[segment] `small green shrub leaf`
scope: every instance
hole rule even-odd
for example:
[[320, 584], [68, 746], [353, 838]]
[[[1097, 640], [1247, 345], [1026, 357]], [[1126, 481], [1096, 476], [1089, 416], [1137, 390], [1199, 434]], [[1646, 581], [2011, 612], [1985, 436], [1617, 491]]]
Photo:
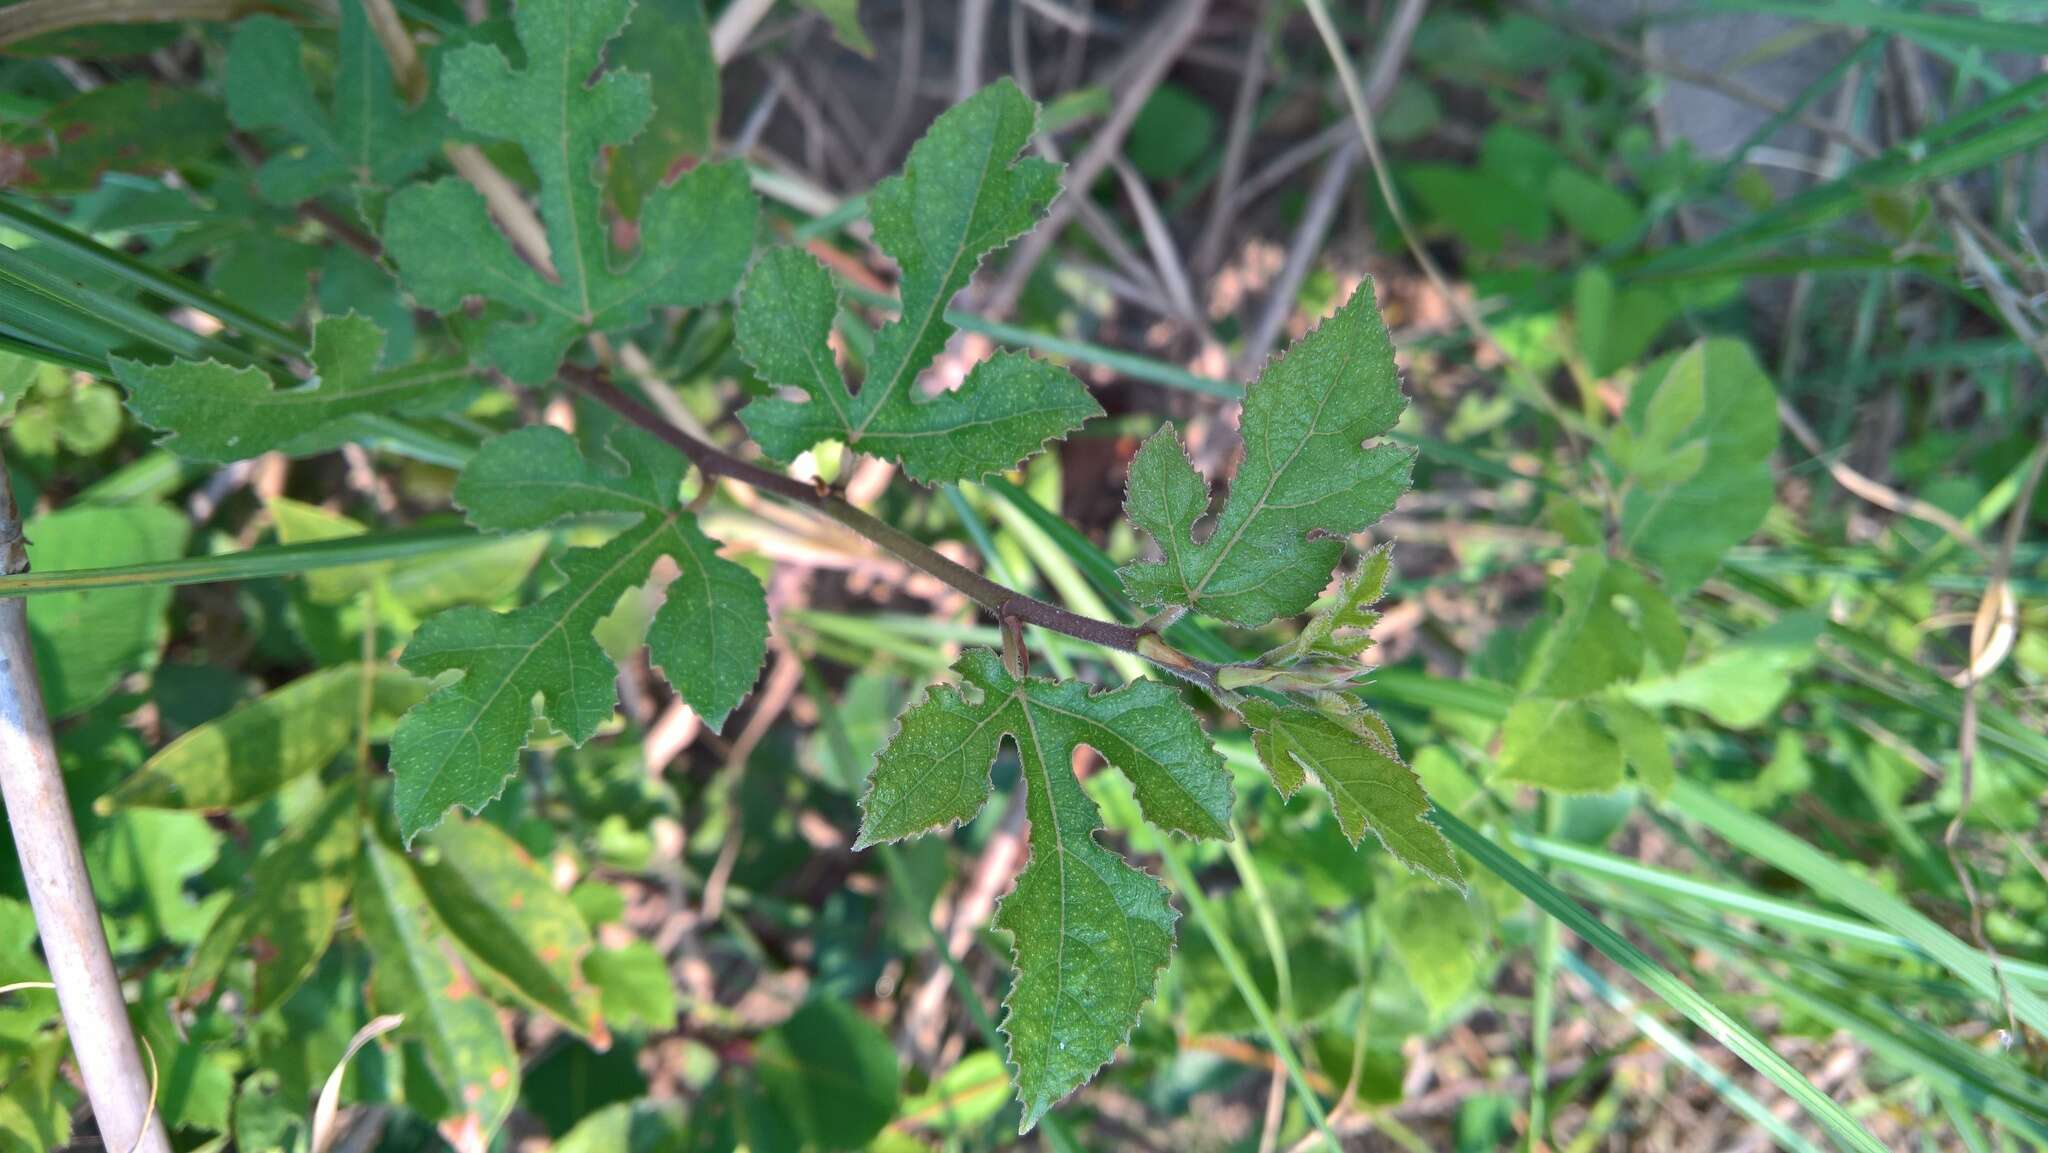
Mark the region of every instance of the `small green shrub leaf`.
[[1132, 598], [1147, 606], [1181, 605], [1234, 624], [1256, 627], [1306, 609], [1324, 589], [1344, 550], [1344, 537], [1369, 527], [1388, 511], [1410, 483], [1414, 452], [1391, 444], [1364, 445], [1391, 430], [1405, 405], [1397, 380], [1393, 349], [1367, 281], [1339, 311], [1268, 366], [1246, 395], [1241, 425], [1245, 451], [1220, 515], [1206, 538], [1196, 540], [1196, 524], [1209, 512], [1210, 494], [1170, 425], [1147, 440], [1132, 462], [1125, 505], [1130, 522], [1155, 540], [1161, 557], [1124, 566], [1119, 575]]
[[275, 17], [256, 15], [236, 25], [223, 78], [229, 116], [242, 129], [277, 128], [291, 137], [296, 146], [268, 158], [257, 172], [258, 190], [270, 201], [289, 204], [308, 200], [339, 187], [390, 188], [417, 173], [437, 154], [446, 124], [437, 107], [406, 108], [395, 89], [388, 57], [370, 29], [360, 0], [342, 0], [332, 110], [322, 109], [305, 71], [299, 32]]
[[991, 650], [973, 650], [954, 665], [962, 685], [935, 688], [903, 715], [897, 734], [879, 756], [862, 805], [865, 817], [859, 845], [888, 841], [971, 819], [990, 795], [990, 768], [1006, 736], [1019, 751], [1029, 822], [1030, 861], [997, 912], [994, 926], [1012, 934], [1017, 971], [1003, 1025], [1027, 1131], [1057, 1101], [1090, 1078], [1127, 1038], [1171, 953], [1175, 917], [1163, 885], [1096, 841], [1102, 816], [1071, 771], [1072, 754], [1084, 744], [1129, 776], [1146, 819], [1164, 829], [1202, 837], [1227, 837], [1231, 787], [1227, 773], [1192, 713], [1171, 687], [1147, 680], [1098, 693], [1079, 683], [1013, 678]]
[[518, 144], [540, 182], [540, 206], [555, 276], [545, 277], [516, 255], [489, 216], [482, 194], [458, 178], [413, 185], [393, 195], [386, 212], [384, 243], [404, 283], [423, 307], [448, 314], [472, 296], [494, 300], [531, 317], [530, 324], [496, 323], [484, 341], [489, 361], [517, 381], [538, 384], [550, 379], [575, 338], [638, 324], [656, 307], [701, 305], [725, 297], [738, 281], [752, 248], [756, 208], [744, 166], [736, 160], [699, 166], [669, 185], [649, 191], [639, 205], [639, 251], [622, 265], [613, 262], [597, 165], [601, 152], [633, 141], [653, 113], [648, 77], [616, 68], [599, 74], [604, 50], [627, 19], [632, 0], [523, 0], [513, 15], [526, 65], [516, 69], [496, 46], [474, 42], [451, 51], [443, 66], [438, 90], [452, 118], [472, 133]]
[[[154, 665], [167, 638], [171, 588], [160, 585], [68, 591], [28, 599], [27, 620], [47, 708], [53, 719], [81, 711], [107, 695], [128, 673]], [[191, 523], [180, 513], [158, 504], [118, 507], [78, 507], [36, 516], [22, 526], [32, 571], [45, 573], [171, 560], [183, 554]]]
[[1254, 730], [1254, 747], [1283, 794], [1292, 794], [1310, 773], [1324, 786], [1344, 835], [1355, 847], [1370, 830], [1395, 857], [1412, 870], [1461, 888], [1463, 874], [1444, 837], [1428, 820], [1429, 799], [1414, 771], [1401, 760], [1383, 723], [1367, 712], [1341, 718], [1319, 710], [1250, 698], [1243, 703], [1242, 715]]
[[518, 1098], [520, 1060], [493, 1006], [482, 995], [403, 855], [370, 837], [360, 855], [355, 904], [358, 925], [375, 963], [369, 990], [376, 1012], [404, 1014], [401, 1035], [418, 1040], [450, 1107], [438, 1127], [456, 1150], [485, 1150]]
[[392, 743], [399, 829], [408, 842], [458, 803], [474, 812], [500, 793], [533, 726], [533, 698], [545, 697], [544, 715], [555, 730], [580, 746], [615, 710], [615, 665], [591, 634], [625, 592], [646, 582], [659, 558], [667, 555], [681, 569], [647, 632], [652, 661], [710, 727], [717, 728], [751, 688], [765, 656], [767, 617], [763, 590], [750, 572], [723, 558], [680, 502], [682, 458], [647, 434], [628, 428], [612, 436], [608, 461], [588, 462], [565, 432], [534, 426], [488, 441], [457, 483], [455, 497], [477, 527], [501, 531], [535, 530], [569, 516], [634, 514], [641, 518], [601, 547], [572, 549], [556, 561], [563, 585], [534, 603], [501, 615], [473, 605], [447, 610], [425, 621], [401, 657], [402, 666], [422, 676], [461, 672], [399, 721]]
[[357, 783], [345, 780], [331, 788], [319, 804], [268, 845], [250, 872], [248, 890], [227, 904], [197, 947], [183, 977], [181, 996], [188, 1000], [203, 995], [237, 953], [246, 949], [254, 967], [248, 1010], [253, 1017], [282, 1002], [311, 972], [328, 947], [355, 878], [356, 855], [362, 838]]
[[588, 929], [570, 898], [557, 890], [525, 850], [494, 825], [480, 820], [456, 819], [445, 822], [424, 837], [426, 851], [414, 857], [417, 878], [441, 923], [464, 945], [476, 964], [490, 969], [522, 1000], [541, 1010], [577, 1034], [603, 1043], [608, 1036], [600, 1015], [596, 992], [584, 979], [581, 966], [593, 943]]
[[[349, 745], [358, 724], [358, 705], [365, 670], [361, 664], [343, 664], [311, 673], [195, 728], [165, 746], [108, 797], [113, 807], [198, 810], [224, 810], [267, 796], [297, 778], [321, 770]], [[372, 671], [372, 720], [395, 717], [417, 703], [426, 693], [427, 683], [388, 665]]]
[[878, 184], [868, 199], [877, 243], [902, 266], [901, 315], [877, 333], [859, 392], [850, 391], [827, 343], [838, 308], [838, 295], [825, 268], [800, 249], [780, 249], [763, 256], [743, 286], [736, 334], [747, 359], [769, 383], [804, 394], [803, 400], [772, 396], [754, 399], [739, 416], [770, 458], [787, 462], [821, 441], [834, 440], [901, 463], [907, 476], [925, 484], [974, 479], [1011, 467], [1103, 412], [1085, 387], [1064, 369], [1017, 353], [1001, 353], [975, 366], [958, 390], [920, 398], [917, 381], [955, 330], [942, 318], [949, 300], [965, 287], [982, 258], [1031, 228], [1058, 191], [1057, 167], [1034, 157], [1015, 159], [1034, 132], [1037, 107], [1006, 79], [943, 114], [913, 149], [900, 174]]
[[1576, 793], [1608, 792], [1622, 785], [1624, 759], [1621, 744], [1597, 722], [1592, 709], [1584, 701], [1529, 697], [1517, 701], [1505, 719], [1501, 740], [1501, 764], [1495, 778], [1563, 792]]
[[821, 1150], [862, 1150], [895, 1115], [901, 1075], [895, 1050], [888, 1036], [845, 1001], [812, 998], [787, 1020], [763, 1037], [754, 1050], [755, 1072], [764, 1090], [811, 1147]]
[[129, 407], [143, 423], [166, 433], [163, 446], [191, 459], [222, 462], [254, 457], [275, 450], [299, 457], [330, 450], [352, 438], [349, 418], [415, 408], [454, 396], [472, 374], [463, 364], [447, 361], [425, 363], [384, 372], [377, 371], [385, 334], [372, 320], [352, 314], [316, 324], [310, 360], [315, 374], [306, 382], [282, 388], [261, 368], [231, 366], [212, 360], [151, 364], [115, 357], [115, 371], [129, 393]]
[[[1771, 505], [1775, 491], [1769, 462], [1778, 440], [1777, 396], [1770, 379], [1746, 343], [1730, 339], [1710, 339], [1649, 366], [1633, 390], [1623, 419], [1637, 450], [1626, 455], [1640, 466], [1622, 502], [1621, 544], [1657, 571], [1674, 593], [1692, 590], [1712, 572], [1725, 552], [1754, 534]], [[1669, 462], [1682, 456], [1688, 467], [1675, 470]]]

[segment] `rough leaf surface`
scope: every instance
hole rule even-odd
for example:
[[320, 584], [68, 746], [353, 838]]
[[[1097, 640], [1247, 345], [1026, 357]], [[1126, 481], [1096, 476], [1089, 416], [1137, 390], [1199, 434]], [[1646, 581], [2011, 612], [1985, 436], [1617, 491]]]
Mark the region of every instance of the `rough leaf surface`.
[[1391, 430], [1403, 409], [1392, 346], [1367, 281], [1340, 310], [1267, 367], [1246, 394], [1241, 423], [1244, 453], [1214, 529], [1198, 541], [1197, 524], [1210, 509], [1210, 492], [1170, 425], [1147, 440], [1131, 464], [1126, 501], [1127, 517], [1156, 541], [1161, 557], [1125, 566], [1119, 574], [1131, 598], [1147, 606], [1183, 605], [1230, 623], [1253, 627], [1305, 610], [1329, 582], [1348, 536], [1370, 526], [1388, 511], [1410, 483], [1414, 451], [1390, 444], [1364, 445]]
[[237, 25], [225, 67], [224, 86], [229, 116], [242, 129], [276, 128], [290, 135], [297, 146], [269, 157], [257, 172], [258, 189], [267, 200], [291, 205], [340, 187], [389, 188], [417, 173], [437, 154], [446, 121], [431, 104], [408, 110], [395, 90], [388, 59], [368, 25], [360, 0], [342, 0], [332, 110], [323, 109], [304, 70], [300, 33], [289, 24], [271, 16], [253, 16]]
[[476, 810], [500, 793], [533, 726], [533, 699], [544, 698], [543, 714], [554, 729], [578, 745], [587, 740], [614, 711], [616, 668], [591, 633], [626, 592], [647, 582], [657, 560], [666, 555], [680, 569], [648, 631], [652, 662], [714, 730], [752, 687], [765, 655], [767, 619], [762, 587], [749, 571], [723, 558], [679, 500], [682, 459], [648, 435], [629, 428], [613, 434], [611, 461], [588, 462], [565, 432], [534, 426], [489, 441], [463, 474], [454, 494], [474, 525], [492, 531], [531, 531], [571, 516], [634, 514], [640, 519], [601, 547], [574, 549], [558, 559], [561, 586], [534, 603], [501, 615], [472, 605], [445, 611], [425, 621], [401, 657], [403, 667], [423, 677], [457, 671], [461, 678], [440, 688], [400, 720], [392, 744], [398, 819], [406, 840], [437, 823], [451, 804]]
[[1174, 689], [1144, 680], [1111, 691], [1092, 692], [1083, 683], [1012, 678], [994, 652], [975, 649], [955, 664], [962, 685], [936, 687], [903, 715], [897, 735], [879, 756], [864, 800], [863, 846], [964, 822], [978, 813], [990, 792], [990, 768], [1006, 736], [1019, 753], [1029, 821], [1030, 860], [996, 914], [995, 926], [1012, 934], [1017, 972], [1003, 1025], [1027, 1131], [1056, 1102], [1091, 1077], [1127, 1038], [1172, 951], [1174, 913], [1162, 884], [1095, 840], [1102, 816], [1071, 770], [1075, 748], [1088, 745], [1129, 777], [1147, 819], [1164, 829], [1200, 837], [1227, 837], [1231, 785], [1222, 761]]
[[494, 1008], [480, 992], [420, 886], [406, 857], [369, 836], [360, 854], [354, 906], [358, 924], [375, 962], [368, 992], [376, 1012], [404, 1014], [403, 1035], [420, 1041], [429, 1066], [451, 1105], [438, 1127], [443, 1136], [460, 1153], [485, 1151], [518, 1097], [520, 1060]]
[[595, 990], [584, 978], [581, 965], [594, 946], [588, 928], [569, 897], [553, 887], [548, 876], [511, 836], [485, 820], [448, 820], [423, 839], [427, 851], [415, 860], [416, 875], [438, 917], [479, 963], [498, 975], [517, 995], [578, 1034], [602, 1044], [608, 1037]]
[[1255, 730], [1254, 746], [1282, 792], [1291, 793], [1311, 773], [1323, 784], [1344, 835], [1356, 846], [1368, 831], [1410, 869], [1462, 888], [1462, 872], [1445, 838], [1427, 818], [1429, 799], [1414, 771], [1401, 760], [1382, 721], [1366, 712], [1342, 719], [1314, 709], [1282, 705], [1256, 698], [1245, 701], [1242, 714]]
[[386, 216], [385, 246], [407, 286], [422, 306], [447, 314], [471, 296], [494, 300], [531, 317], [529, 324], [497, 323], [484, 340], [489, 362], [520, 382], [541, 383], [551, 377], [572, 341], [584, 334], [636, 325], [655, 307], [700, 305], [725, 297], [738, 281], [751, 251], [757, 210], [743, 164], [733, 161], [700, 166], [640, 201], [638, 251], [622, 263], [613, 262], [597, 164], [602, 151], [634, 141], [652, 113], [647, 77], [615, 68], [599, 75], [604, 49], [625, 23], [632, 0], [521, 0], [513, 16], [526, 63], [516, 70], [497, 47], [467, 44], [446, 56], [438, 92], [454, 120], [473, 133], [521, 146], [540, 184], [539, 202], [555, 277], [546, 277], [518, 257], [492, 221], [480, 192], [456, 178], [405, 188], [392, 197]]
[[782, 249], [766, 254], [746, 280], [736, 323], [741, 350], [765, 380], [803, 396], [756, 398], [739, 415], [769, 457], [787, 462], [821, 441], [834, 440], [901, 463], [907, 475], [925, 484], [973, 479], [1010, 467], [1103, 412], [1086, 389], [1065, 369], [1015, 353], [999, 354], [975, 366], [959, 389], [927, 398], [919, 395], [918, 379], [955, 331], [942, 317], [949, 301], [965, 287], [984, 256], [1029, 230], [1058, 192], [1057, 167], [1034, 157], [1016, 159], [1035, 129], [1036, 107], [1006, 79], [943, 114], [913, 149], [901, 174], [879, 183], [868, 200], [876, 241], [901, 267], [901, 316], [878, 332], [860, 389], [850, 390], [827, 343], [840, 302], [828, 271], [802, 250]]
[[281, 387], [261, 368], [228, 366], [217, 361], [177, 361], [159, 366], [115, 357], [112, 367], [129, 393], [129, 407], [143, 423], [167, 433], [161, 444], [184, 457], [217, 462], [251, 458], [273, 450], [301, 456], [330, 450], [353, 437], [352, 418], [420, 407], [455, 395], [473, 374], [461, 363], [441, 361], [378, 372], [385, 334], [373, 321], [353, 314], [321, 320], [315, 327], [310, 359], [315, 373], [309, 381]]
[[225, 906], [193, 954], [182, 981], [182, 995], [188, 998], [203, 996], [238, 952], [246, 951], [253, 962], [248, 1012], [257, 1016], [283, 1001], [311, 972], [329, 945], [354, 879], [356, 854], [362, 837], [355, 783], [346, 781], [331, 788], [323, 800], [267, 847], [250, 872], [249, 889]]

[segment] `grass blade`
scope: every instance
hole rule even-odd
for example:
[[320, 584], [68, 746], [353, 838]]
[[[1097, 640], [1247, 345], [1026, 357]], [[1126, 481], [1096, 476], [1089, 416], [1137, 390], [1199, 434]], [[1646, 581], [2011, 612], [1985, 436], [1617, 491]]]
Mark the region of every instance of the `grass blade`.
[[56, 592], [123, 587], [222, 583], [290, 575], [316, 570], [411, 558], [477, 544], [490, 539], [466, 528], [444, 527], [408, 530], [297, 544], [253, 548], [229, 554], [103, 568], [24, 573], [0, 578], [0, 597], [23, 597]]
[[1867, 1153], [1883, 1153], [1884, 1147], [1839, 1104], [1813, 1085], [1804, 1075], [1732, 1017], [1673, 975], [1546, 880], [1509, 855], [1505, 850], [1445, 809], [1434, 808], [1433, 819], [1453, 843], [1622, 968], [1789, 1095], [1834, 1136], [1841, 1147]]
[[2008, 1003], [2017, 1017], [2038, 1031], [2048, 1035], [2048, 1004], [2029, 988], [2002, 977], [1993, 960], [1892, 895], [1887, 894], [1796, 837], [1738, 809], [1696, 783], [1681, 780], [1669, 796], [1674, 809], [1700, 823], [1737, 848], [1796, 877], [1815, 892], [1846, 905], [1901, 936], [1995, 1004]]

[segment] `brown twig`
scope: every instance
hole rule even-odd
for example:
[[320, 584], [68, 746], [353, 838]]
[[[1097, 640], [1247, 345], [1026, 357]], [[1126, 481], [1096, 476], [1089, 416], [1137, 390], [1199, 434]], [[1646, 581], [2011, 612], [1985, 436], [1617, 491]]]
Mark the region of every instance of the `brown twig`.
[[1187, 657], [1139, 628], [1085, 616], [1017, 591], [960, 564], [906, 532], [867, 513], [831, 491], [735, 457], [672, 425], [613, 383], [607, 372], [565, 365], [562, 377], [625, 419], [679, 451], [709, 479], [723, 478], [745, 484], [832, 520], [961, 593], [998, 620], [1011, 618], [1116, 651], [1133, 653], [1192, 683], [1213, 688], [1217, 665]]

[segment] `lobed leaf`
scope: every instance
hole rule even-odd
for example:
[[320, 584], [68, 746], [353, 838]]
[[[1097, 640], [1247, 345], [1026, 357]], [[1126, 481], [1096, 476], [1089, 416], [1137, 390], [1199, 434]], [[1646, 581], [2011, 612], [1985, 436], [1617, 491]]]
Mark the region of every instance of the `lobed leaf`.
[[1283, 794], [1292, 794], [1311, 772], [1322, 783], [1344, 836], [1356, 847], [1369, 829], [1404, 866], [1452, 886], [1463, 888], [1462, 871], [1441, 832], [1427, 819], [1431, 803], [1417, 776], [1395, 751], [1391, 733], [1372, 713], [1361, 711], [1343, 718], [1315, 709], [1249, 697], [1239, 710], [1254, 730], [1254, 748]]
[[899, 462], [910, 478], [928, 484], [975, 479], [1012, 467], [1103, 412], [1084, 386], [1063, 368], [1016, 353], [1001, 353], [975, 366], [958, 389], [920, 400], [917, 381], [955, 331], [942, 314], [985, 256], [1025, 232], [1037, 221], [1058, 191], [1057, 167], [1034, 157], [1017, 158], [1034, 131], [1038, 109], [1012, 82], [1003, 79], [940, 116], [913, 148], [901, 174], [880, 182], [868, 198], [876, 243], [901, 266], [901, 314], [877, 333], [860, 390], [848, 388], [828, 343], [840, 303], [831, 276], [815, 259], [798, 249], [778, 249], [762, 257], [743, 285], [735, 332], [743, 354], [767, 382], [803, 397], [758, 397], [740, 411], [741, 421], [770, 458], [785, 462], [829, 439]]
[[258, 191], [270, 201], [292, 205], [349, 184], [367, 188], [391, 188], [424, 168], [438, 152], [446, 126], [436, 107], [407, 108], [396, 93], [389, 61], [370, 27], [360, 0], [341, 0], [332, 111], [322, 108], [303, 67], [301, 36], [288, 22], [261, 14], [238, 23], [228, 53], [223, 80], [229, 116], [240, 129], [277, 128], [292, 136], [296, 146], [268, 158], [257, 172]]
[[1241, 424], [1244, 452], [1214, 529], [1197, 541], [1196, 526], [1209, 510], [1210, 492], [1169, 424], [1146, 441], [1131, 464], [1125, 506], [1128, 519], [1157, 543], [1161, 557], [1127, 565], [1118, 572], [1130, 597], [1147, 607], [1182, 606], [1251, 628], [1305, 610], [1323, 590], [1342, 555], [1345, 538], [1377, 522], [1409, 486], [1415, 451], [1390, 444], [1364, 445], [1392, 429], [1406, 403], [1397, 380], [1393, 349], [1367, 280], [1337, 312], [1268, 366], [1246, 393]]
[[488, 361], [517, 381], [540, 384], [552, 376], [572, 342], [582, 335], [636, 325], [655, 308], [704, 304], [724, 298], [738, 281], [752, 248], [756, 210], [744, 166], [738, 160], [698, 166], [671, 184], [649, 191], [639, 203], [639, 250], [622, 265], [614, 265], [597, 171], [602, 152], [635, 140], [652, 113], [648, 77], [616, 68], [600, 72], [604, 49], [626, 22], [632, 0], [521, 0], [513, 16], [525, 66], [516, 69], [496, 46], [469, 43], [446, 55], [438, 90], [452, 118], [473, 133], [518, 144], [539, 180], [540, 204], [554, 276], [545, 276], [516, 255], [492, 221], [480, 192], [459, 178], [409, 186], [390, 198], [383, 241], [406, 286], [423, 307], [448, 314], [472, 296], [496, 301], [531, 317], [529, 324], [495, 323], [484, 340]]
[[280, 451], [297, 456], [329, 451], [354, 436], [349, 418], [417, 407], [455, 396], [472, 374], [464, 364], [442, 361], [377, 372], [385, 335], [373, 321], [351, 314], [316, 323], [310, 359], [315, 375], [303, 383], [281, 388], [262, 368], [183, 360], [157, 365], [116, 357], [111, 360], [116, 374], [129, 393], [129, 407], [143, 423], [168, 434], [160, 443], [187, 458], [224, 462]]
[[1003, 1025], [1027, 1131], [1061, 1098], [1092, 1076], [1127, 1038], [1171, 953], [1175, 917], [1163, 885], [1097, 842], [1102, 816], [1070, 770], [1073, 753], [1084, 744], [1129, 776], [1146, 819], [1167, 830], [1201, 837], [1229, 837], [1230, 778], [1193, 715], [1171, 687], [1146, 680], [1098, 693], [1079, 683], [1011, 677], [993, 651], [973, 650], [954, 665], [962, 686], [936, 688], [903, 715], [897, 734], [878, 757], [863, 804], [864, 820], [858, 846], [890, 841], [972, 819], [988, 798], [991, 766], [1005, 737], [1019, 750], [1030, 828], [1030, 860], [996, 914], [994, 926], [1012, 934], [1017, 972]]
[[623, 429], [611, 437], [611, 462], [588, 462], [565, 432], [531, 426], [486, 443], [459, 480], [454, 497], [478, 528], [526, 532], [572, 516], [631, 514], [640, 519], [601, 547], [573, 549], [555, 562], [564, 584], [535, 603], [501, 614], [470, 605], [445, 611], [425, 621], [400, 658], [404, 668], [423, 676], [460, 672], [400, 720], [391, 742], [399, 824], [406, 841], [435, 824], [452, 804], [476, 811], [502, 791], [533, 726], [533, 700], [542, 697], [546, 721], [576, 745], [588, 740], [615, 709], [615, 666], [591, 633], [626, 592], [645, 583], [663, 556], [680, 569], [648, 631], [652, 662], [714, 730], [752, 687], [765, 657], [767, 616], [763, 590], [750, 572], [723, 558], [679, 500], [683, 460], [639, 429]]

